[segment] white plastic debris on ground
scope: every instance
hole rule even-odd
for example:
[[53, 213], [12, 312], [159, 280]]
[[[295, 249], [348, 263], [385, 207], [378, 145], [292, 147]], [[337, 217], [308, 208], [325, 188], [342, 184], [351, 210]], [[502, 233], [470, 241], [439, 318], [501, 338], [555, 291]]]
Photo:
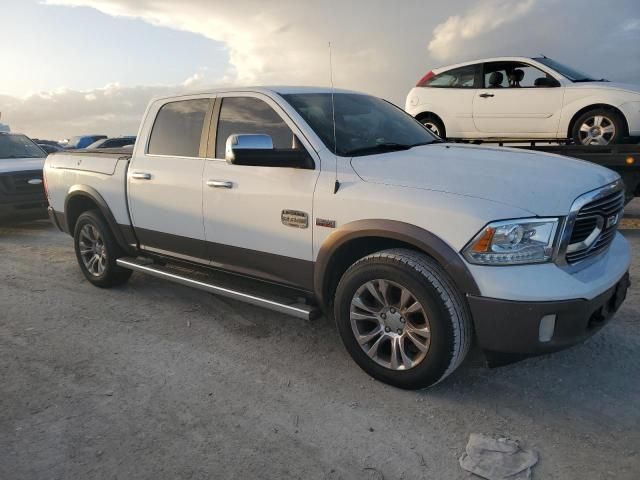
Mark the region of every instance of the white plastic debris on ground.
[[465, 452], [459, 459], [462, 468], [474, 474], [489, 480], [527, 480], [531, 478], [531, 469], [538, 461], [538, 453], [534, 451], [521, 449], [517, 441], [506, 438], [494, 438], [483, 434], [471, 433]]

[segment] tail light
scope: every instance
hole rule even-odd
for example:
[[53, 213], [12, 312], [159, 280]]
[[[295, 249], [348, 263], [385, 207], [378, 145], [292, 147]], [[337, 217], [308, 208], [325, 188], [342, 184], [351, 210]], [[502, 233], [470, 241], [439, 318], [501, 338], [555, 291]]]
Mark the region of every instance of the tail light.
[[430, 71], [424, 75], [418, 82], [415, 87], [422, 87], [426, 86], [427, 82], [435, 76], [434, 71]]

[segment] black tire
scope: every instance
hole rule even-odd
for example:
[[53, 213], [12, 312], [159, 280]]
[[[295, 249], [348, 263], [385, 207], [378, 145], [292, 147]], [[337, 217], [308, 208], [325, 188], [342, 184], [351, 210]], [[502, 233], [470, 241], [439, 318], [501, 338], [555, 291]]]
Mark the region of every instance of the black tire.
[[[578, 145], [604, 145], [621, 143], [626, 135], [624, 119], [615, 110], [603, 108], [595, 108], [584, 113], [577, 118], [572, 126], [571, 135], [574, 142]], [[583, 125], [592, 126], [597, 133], [599, 127], [593, 123], [596, 117], [601, 117], [601, 125], [607, 128], [613, 127], [614, 131], [613, 133], [602, 134], [602, 143], [596, 143], [600, 136], [591, 139], [590, 133], [581, 130]]]
[[[422, 253], [406, 249], [391, 249], [372, 254], [360, 260], [350, 267], [340, 280], [335, 297], [334, 314], [340, 335], [347, 350], [359, 366], [371, 376], [381, 381], [403, 389], [419, 389], [431, 386], [441, 381], [455, 370], [465, 358], [471, 346], [472, 332], [472, 322], [466, 303], [445, 271], [433, 259]], [[426, 355], [417, 365], [403, 370], [393, 369], [383, 366], [368, 356], [356, 338], [351, 322], [351, 302], [362, 286], [377, 279], [384, 279], [409, 290], [416, 301], [420, 303], [430, 324], [431, 338]], [[409, 321], [400, 317], [401, 322]]]
[[[130, 278], [132, 271], [117, 266], [116, 259], [122, 255], [122, 251], [115, 240], [108, 226], [98, 211], [94, 210], [82, 213], [79, 217], [74, 228], [74, 246], [78, 263], [82, 272], [89, 282], [98, 287], [103, 288], [107, 288], [123, 284]], [[86, 227], [95, 229], [99, 235], [105, 258], [103, 270], [99, 273], [90, 271], [84, 260], [81, 245], [85, 240], [81, 240], [83, 229]]]
[[430, 114], [425, 115], [420, 117], [419, 120], [422, 124], [432, 132], [442, 139], [446, 139], [446, 129], [444, 124], [439, 118], [434, 115]]

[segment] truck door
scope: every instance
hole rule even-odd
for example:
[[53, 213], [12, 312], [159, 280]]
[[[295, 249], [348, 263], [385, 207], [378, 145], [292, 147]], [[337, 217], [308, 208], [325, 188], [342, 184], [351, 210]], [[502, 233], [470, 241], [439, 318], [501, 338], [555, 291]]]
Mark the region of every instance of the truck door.
[[213, 101], [210, 97], [195, 96], [187, 99], [160, 101], [150, 107], [139, 138], [141, 142], [148, 141], [137, 146], [128, 171], [128, 202], [133, 225], [142, 249], [183, 258], [206, 260], [204, 237], [202, 202], [202, 177], [205, 161], [206, 137]]
[[311, 155], [316, 155], [295, 125], [273, 100], [264, 95], [255, 93], [218, 95], [211, 125], [209, 152], [204, 173], [204, 224], [208, 255], [213, 265], [282, 283], [312, 288], [312, 207], [313, 195], [320, 168], [318, 159], [314, 156], [315, 169], [301, 169], [273, 166], [251, 166], [230, 164], [225, 161], [225, 147], [227, 139], [234, 134], [268, 134], [272, 139], [276, 150], [305, 149]]
[[489, 62], [484, 64], [483, 81], [483, 88], [479, 89], [473, 99], [473, 120], [478, 131], [493, 134], [497, 137], [526, 138], [530, 135], [553, 137], [557, 135], [560, 116], [563, 104], [564, 88], [548, 74], [532, 66], [519, 62]]

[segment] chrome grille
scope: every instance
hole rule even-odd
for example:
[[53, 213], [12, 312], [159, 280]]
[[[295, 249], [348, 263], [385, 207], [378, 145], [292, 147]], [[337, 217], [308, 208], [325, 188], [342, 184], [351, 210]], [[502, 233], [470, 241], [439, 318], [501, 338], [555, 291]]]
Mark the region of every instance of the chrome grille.
[[624, 208], [625, 199], [623, 190], [616, 188], [613, 192], [602, 195], [582, 206], [577, 213], [568, 243], [565, 256], [567, 263], [572, 264], [596, 255], [606, 250], [613, 240]]

